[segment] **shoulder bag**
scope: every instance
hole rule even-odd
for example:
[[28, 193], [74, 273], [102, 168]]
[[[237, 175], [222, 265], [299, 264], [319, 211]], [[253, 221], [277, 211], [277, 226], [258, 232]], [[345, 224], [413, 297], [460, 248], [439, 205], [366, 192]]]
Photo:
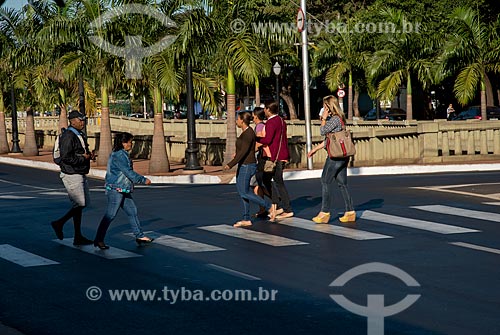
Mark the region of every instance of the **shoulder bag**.
[[326, 137], [326, 147], [328, 154], [329, 158], [346, 158], [355, 155], [356, 151], [352, 137], [351, 131], [347, 130], [342, 120], [342, 129], [340, 132], [336, 132], [328, 133]]

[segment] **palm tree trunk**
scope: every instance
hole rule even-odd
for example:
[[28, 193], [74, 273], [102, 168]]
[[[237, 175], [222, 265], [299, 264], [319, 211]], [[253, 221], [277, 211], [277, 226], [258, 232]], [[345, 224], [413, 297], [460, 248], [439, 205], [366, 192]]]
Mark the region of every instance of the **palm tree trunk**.
[[359, 106], [359, 90], [358, 90], [354, 88], [353, 104], [354, 116], [359, 118], [360, 117]]
[[255, 107], [259, 107], [261, 103], [260, 90], [260, 83], [258, 78], [256, 78], [255, 81]]
[[486, 99], [486, 87], [484, 79], [485, 75], [483, 75], [483, 80], [481, 80], [481, 90], [480, 95], [481, 103], [481, 119], [483, 120], [487, 120], [487, 116], [486, 107], [487, 106]]
[[58, 134], [60, 134], [62, 128], [67, 128], [68, 126], [67, 112], [66, 105], [66, 94], [64, 89], [60, 88], [59, 90], [60, 96], [61, 101], [59, 106], [60, 108], [59, 123], [58, 130]]
[[485, 77], [486, 96], [486, 105], [489, 106], [494, 106], [494, 97], [493, 88], [490, 80], [487, 74], [485, 74], [484, 79]]
[[2, 154], [9, 153], [10, 149], [9, 148], [7, 137], [7, 133], [5, 119], [5, 109], [3, 92], [0, 89], [0, 154]]
[[157, 173], [170, 172], [170, 166], [165, 143], [165, 138], [163, 126], [163, 118], [162, 103], [161, 92], [159, 87], [154, 87], [153, 91], [154, 109], [154, 130], [153, 134], [151, 155], [150, 159], [149, 168], [149, 173], [153, 174]]
[[290, 120], [294, 120], [298, 119], [296, 110], [293, 98], [291, 95], [291, 88], [292, 87], [288, 86], [287, 87], [283, 87], [283, 89], [280, 94], [280, 97], [284, 100], [287, 105], [289, 112], [289, 116]]
[[412, 91], [411, 80], [411, 76], [408, 72], [407, 77], [407, 99], [406, 103], [407, 115], [407, 120], [413, 120], [412, 101]]
[[226, 139], [224, 159], [225, 163], [229, 162], [233, 157], [235, 153], [236, 132], [235, 117], [236, 102], [235, 89], [235, 81], [234, 74], [231, 68], [228, 68], [227, 100], [227, 106], [226, 133]]
[[352, 93], [353, 95], [352, 78], [352, 72], [349, 72], [348, 94], [348, 108], [347, 119], [352, 119], [353, 115], [353, 107], [352, 103], [353, 99]]
[[26, 121], [25, 138], [25, 142], [23, 152], [23, 156], [37, 156], [39, 153], [36, 141], [35, 129], [34, 124], [34, 114], [31, 106], [26, 109]]
[[101, 88], [101, 109], [102, 107], [101, 114], [100, 137], [99, 142], [99, 154], [97, 158], [97, 166], [106, 166], [110, 155], [112, 150], [111, 130], [109, 112], [109, 100], [108, 89], [104, 84]]

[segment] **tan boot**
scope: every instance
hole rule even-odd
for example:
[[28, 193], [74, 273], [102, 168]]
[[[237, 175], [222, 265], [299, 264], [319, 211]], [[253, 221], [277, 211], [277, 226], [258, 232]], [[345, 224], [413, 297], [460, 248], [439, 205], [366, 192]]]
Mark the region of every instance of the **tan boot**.
[[343, 217], [339, 218], [339, 221], [343, 223], [354, 222], [356, 221], [356, 212], [354, 211], [348, 211], [350, 212], [345, 212]]
[[324, 223], [328, 223], [330, 219], [330, 213], [321, 212], [316, 216], [311, 219], [316, 223], [320, 224]]

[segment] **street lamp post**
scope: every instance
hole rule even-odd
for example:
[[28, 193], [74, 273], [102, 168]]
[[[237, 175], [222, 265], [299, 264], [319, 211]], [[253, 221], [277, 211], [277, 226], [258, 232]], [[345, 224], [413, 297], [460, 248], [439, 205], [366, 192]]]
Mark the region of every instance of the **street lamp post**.
[[279, 76], [281, 71], [281, 67], [279, 63], [277, 61], [273, 66], [273, 71], [276, 76], [276, 100], [278, 104], [278, 106], [280, 105], [279, 84]]
[[11, 152], [14, 153], [18, 153], [22, 152], [19, 146], [18, 126], [17, 115], [17, 109], [15, 95], [13, 80], [12, 78], [11, 95], [12, 117], [12, 148]]
[[194, 110], [194, 99], [193, 86], [192, 69], [191, 62], [192, 61], [188, 60], [186, 70], [187, 94], [187, 147], [185, 151], [186, 160], [186, 164], [184, 170], [188, 171], [192, 171], [203, 170], [199, 163], [198, 154], [199, 150], [196, 141], [195, 115]]

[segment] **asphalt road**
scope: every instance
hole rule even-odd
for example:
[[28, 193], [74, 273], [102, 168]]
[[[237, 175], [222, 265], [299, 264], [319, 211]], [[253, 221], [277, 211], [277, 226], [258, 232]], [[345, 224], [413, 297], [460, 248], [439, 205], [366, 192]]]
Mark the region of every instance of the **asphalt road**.
[[[49, 224], [70, 206], [57, 173], [0, 164], [0, 322], [28, 335], [93, 334], [368, 334], [368, 328], [374, 334], [499, 334], [500, 286], [500, 200], [498, 189], [500, 173], [440, 174], [433, 175], [353, 177], [349, 180], [356, 209], [362, 217], [353, 225], [343, 225], [332, 219], [332, 225], [314, 225], [310, 219], [320, 210], [320, 180], [291, 181], [287, 183], [296, 217], [278, 224], [258, 220], [250, 229], [234, 229], [230, 225], [241, 218], [241, 206], [235, 185], [155, 185], [137, 188], [134, 194], [144, 230], [159, 237], [151, 246], [136, 247], [124, 214], [120, 213], [108, 232], [106, 242], [114, 248], [101, 252], [92, 247], [76, 248], [71, 247], [72, 225], [69, 221], [64, 228], [68, 246], [57, 241]], [[84, 213], [84, 234], [91, 239], [107, 204], [101, 180], [90, 180], [92, 204]], [[360, 307], [358, 311], [338, 305], [341, 296]], [[419, 297], [407, 307], [398, 303], [407, 297]], [[342, 199], [336, 197], [337, 210], [342, 214]], [[346, 272], [353, 275], [340, 282]], [[386, 306], [398, 304], [391, 310]]]

